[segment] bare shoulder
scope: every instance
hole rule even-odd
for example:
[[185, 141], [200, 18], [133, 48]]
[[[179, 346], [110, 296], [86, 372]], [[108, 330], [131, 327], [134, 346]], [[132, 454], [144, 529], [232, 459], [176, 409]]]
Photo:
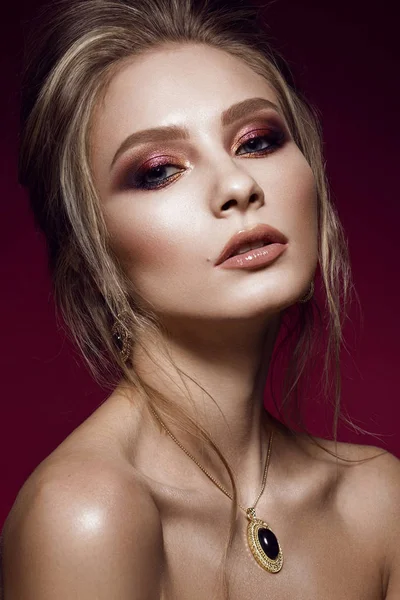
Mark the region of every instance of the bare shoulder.
[[339, 475], [336, 491], [337, 509], [348, 528], [361, 539], [368, 540], [376, 548], [377, 567], [381, 569], [383, 596], [386, 600], [396, 600], [400, 595], [400, 460], [391, 453], [377, 446], [337, 443], [316, 438], [328, 451], [335, 453], [340, 457], [338, 461], [332, 456], [332, 465], [336, 463], [339, 467]]
[[337, 448], [341, 473], [340, 484], [342, 492], [342, 501], [346, 498], [350, 507], [357, 502], [358, 510], [364, 505], [381, 517], [381, 521], [385, 520], [384, 510], [387, 516], [400, 506], [400, 460], [388, 451], [372, 445], [361, 445], [340, 443]]
[[382, 586], [385, 600], [395, 600], [400, 597], [400, 460], [392, 454], [380, 448], [365, 445], [362, 449], [350, 450], [362, 459], [358, 465], [347, 471], [347, 477], [343, 479], [343, 492], [341, 498], [348, 513], [361, 528], [361, 523], [369, 528], [377, 543], [377, 563], [380, 562], [382, 573]]
[[338, 492], [341, 496], [342, 501], [347, 497], [349, 503], [359, 501], [360, 497], [364, 498], [366, 503], [370, 502], [371, 509], [375, 505], [377, 509], [386, 506], [389, 510], [390, 505], [397, 508], [400, 497], [400, 460], [388, 451], [379, 447], [371, 445], [363, 445], [332, 441], [319, 438], [315, 438], [318, 444], [326, 450], [319, 448], [314, 452], [314, 456], [322, 460], [325, 455], [326, 462], [332, 466], [332, 470], [338, 468]]
[[159, 512], [150, 495], [138, 478], [128, 472], [126, 465], [93, 453], [86, 454], [79, 450], [74, 453], [62, 453], [36, 470], [21, 488], [3, 529], [3, 565], [5, 597], [44, 600], [56, 597], [61, 600], [73, 597], [101, 600], [107, 598], [158, 599], [163, 556], [162, 549], [162, 531]]
[[347, 476], [344, 480], [341, 498], [348, 513], [361, 528], [361, 523], [369, 528], [377, 543], [377, 563], [379, 559], [382, 572], [382, 586], [385, 600], [395, 600], [400, 597], [400, 460], [392, 454], [380, 448], [369, 446], [359, 449], [351, 449], [351, 453], [358, 455], [364, 460], [347, 472]]

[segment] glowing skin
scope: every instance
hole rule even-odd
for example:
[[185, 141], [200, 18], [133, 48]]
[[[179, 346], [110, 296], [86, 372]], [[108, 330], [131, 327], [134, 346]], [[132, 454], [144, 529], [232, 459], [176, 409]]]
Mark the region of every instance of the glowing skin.
[[[313, 174], [303, 155], [289, 135], [283, 117], [271, 109], [252, 111], [239, 121], [225, 128], [220, 125], [220, 114], [234, 104], [250, 98], [265, 98], [277, 104], [276, 96], [266, 81], [237, 59], [215, 49], [191, 46], [153, 53], [134, 61], [119, 72], [112, 81], [97, 122], [94, 161], [98, 183], [115, 249], [135, 286], [160, 314], [181, 321], [194, 318], [209, 321], [244, 319], [292, 304], [307, 290], [316, 266], [317, 254], [316, 199]], [[289, 238], [289, 248], [276, 264], [252, 273], [217, 270], [213, 264], [225, 243], [238, 230], [252, 227], [258, 223], [267, 223], [281, 230]], [[123, 153], [110, 171], [114, 153], [127, 136], [140, 130], [167, 125], [186, 126], [191, 134], [188, 140], [142, 144]], [[134, 189], [133, 174], [145, 161], [147, 168], [157, 166], [157, 162], [173, 163], [157, 176], [164, 178], [176, 174], [165, 187], [153, 190]], [[287, 136], [282, 146], [272, 153], [249, 156], [251, 147], [237, 148], [251, 134], [261, 136], [271, 134], [270, 128]], [[266, 147], [267, 141], [260, 139], [258, 148]]]
[[[136, 290], [146, 299], [168, 327], [170, 351], [174, 360], [209, 392], [221, 408], [229, 424], [229, 430], [213, 402], [186, 378], [187, 383], [206, 426], [233, 464], [242, 468], [237, 480], [243, 493], [256, 496], [261, 481], [266, 442], [261, 423], [265, 416], [262, 406], [263, 389], [281, 310], [295, 302], [307, 292], [317, 264], [317, 201], [313, 174], [305, 158], [290, 136], [283, 116], [266, 104], [278, 102], [275, 93], [265, 80], [237, 58], [213, 48], [189, 45], [163, 48], [134, 59], [114, 76], [95, 116], [92, 141], [93, 169], [113, 247]], [[279, 230], [288, 238], [288, 248], [274, 263], [254, 271], [220, 269], [213, 265], [228, 240], [239, 230], [253, 227], [259, 223], [269, 224]], [[181, 383], [169, 368], [170, 379], [164, 376], [145, 357], [135, 350], [135, 369], [166, 394], [184, 399]], [[143, 135], [141, 144], [131, 147], [126, 140], [140, 131], [160, 127], [184, 127], [187, 131], [186, 139], [175, 139], [170, 130], [166, 141], [148, 142], [150, 134]], [[239, 119], [232, 122], [232, 106], [252, 100]], [[170, 462], [187, 466], [185, 456], [178, 446]], [[150, 185], [168, 177], [168, 183], [157, 189], [142, 189], [137, 185]], [[143, 174], [144, 170], [162, 163], [171, 163], [163, 170]], [[214, 465], [214, 474], [226, 480], [224, 467]], [[262, 365], [258, 387], [254, 387], [261, 359]], [[161, 355], [156, 364], [168, 367]]]
[[[114, 250], [129, 275], [133, 287], [153, 306], [167, 327], [167, 346], [182, 375], [183, 382], [164, 360], [158, 340], [139, 340], [152, 347], [154, 363], [136, 346], [133, 353], [134, 368], [148, 383], [185, 407], [204, 426], [234, 471], [239, 503], [249, 508], [259, 495], [266, 454], [271, 417], [263, 407], [263, 391], [282, 310], [307, 293], [317, 262], [317, 201], [313, 174], [303, 155], [288, 134], [282, 116], [251, 98], [278, 103], [272, 88], [240, 60], [215, 49], [190, 45], [163, 48], [131, 61], [114, 76], [93, 121], [92, 154], [94, 174]], [[127, 399], [120, 387], [39, 466], [35, 481], [19, 499], [5, 554], [6, 585], [16, 587], [6, 598], [90, 598], [202, 600], [222, 598], [217, 572], [225, 550], [232, 504], [178, 446], [139, 409], [134, 394]], [[392, 565], [398, 565], [399, 468], [388, 455], [359, 463], [342, 462], [301, 436], [276, 428], [266, 488], [257, 504], [256, 514], [267, 521], [278, 536], [285, 557], [283, 571], [273, 576], [256, 565], [246, 542], [247, 517], [239, 510], [226, 565], [230, 600], [253, 598], [347, 600], [395, 600], [399, 595]], [[213, 264], [232, 234], [260, 223], [269, 224], [286, 235], [288, 247], [272, 264], [255, 270], [222, 269]], [[176, 437], [227, 490], [233, 488], [220, 459], [183, 431], [173, 427]], [[318, 440], [328, 450], [351, 460], [381, 456], [374, 448]], [[176, 128], [149, 144], [150, 135], [137, 132], [156, 127], [186, 127], [186, 139], [176, 139]], [[231, 121], [246, 101], [251, 101], [240, 120]], [[164, 177], [170, 178], [158, 189], [145, 189]], [[390, 594], [383, 592], [390, 572]], [[132, 148], [133, 136], [142, 143]], [[195, 386], [185, 372], [203, 387]]]

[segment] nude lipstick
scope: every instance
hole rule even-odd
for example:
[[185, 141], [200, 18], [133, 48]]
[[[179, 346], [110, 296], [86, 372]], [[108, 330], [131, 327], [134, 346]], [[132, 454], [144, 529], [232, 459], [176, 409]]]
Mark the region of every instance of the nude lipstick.
[[215, 262], [215, 266], [230, 269], [254, 269], [271, 263], [285, 251], [288, 245], [288, 240], [280, 231], [266, 224], [260, 224], [249, 230], [243, 230], [234, 235], [228, 242]]

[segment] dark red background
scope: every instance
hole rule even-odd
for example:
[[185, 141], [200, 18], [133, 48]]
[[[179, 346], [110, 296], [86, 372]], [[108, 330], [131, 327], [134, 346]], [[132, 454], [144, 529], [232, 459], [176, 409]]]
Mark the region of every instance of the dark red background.
[[[378, 445], [400, 457], [400, 396], [398, 383], [400, 322], [399, 315], [400, 290], [399, 263], [399, 149], [400, 145], [397, 31], [393, 7], [385, 2], [369, 7], [362, 1], [280, 0], [270, 5], [268, 14], [275, 45], [288, 60], [297, 82], [321, 112], [324, 131], [325, 155], [334, 198], [348, 236], [356, 288], [360, 297], [364, 320], [362, 327], [356, 305], [346, 328], [349, 352], [343, 355], [343, 404], [357, 424], [379, 435], [379, 439], [360, 435], [341, 427], [339, 440]], [[47, 272], [43, 240], [34, 230], [25, 192], [16, 184], [16, 166], [18, 115], [18, 91], [23, 40], [22, 27], [36, 13], [38, 2], [26, 0], [6, 6], [10, 18], [3, 20], [0, 57], [2, 77], [0, 163], [2, 188], [1, 201], [1, 272], [2, 292], [0, 296], [2, 343], [1, 359], [0, 466], [0, 528], [21, 485], [38, 463], [93, 411], [105, 395], [91, 380], [77, 354], [57, 329]], [[329, 435], [330, 424], [321, 405], [309, 403], [307, 410], [307, 420], [313, 433], [322, 436]]]

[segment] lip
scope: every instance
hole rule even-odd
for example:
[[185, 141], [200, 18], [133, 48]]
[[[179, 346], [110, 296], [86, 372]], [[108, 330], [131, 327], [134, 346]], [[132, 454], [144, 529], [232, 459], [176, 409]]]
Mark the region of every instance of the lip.
[[[228, 242], [215, 262], [215, 266], [222, 265], [228, 267], [228, 262], [230, 267], [253, 267], [270, 262], [279, 255], [286, 249], [288, 241], [286, 237], [283, 233], [271, 226], [266, 224], [259, 224], [251, 229], [237, 232]], [[264, 242], [270, 245], [263, 247], [241, 254], [233, 256], [242, 246], [260, 242]]]
[[272, 262], [281, 255], [288, 245], [288, 244], [273, 243], [266, 246], [238, 255], [232, 256], [221, 263], [220, 268], [229, 269], [253, 269], [264, 266]]

